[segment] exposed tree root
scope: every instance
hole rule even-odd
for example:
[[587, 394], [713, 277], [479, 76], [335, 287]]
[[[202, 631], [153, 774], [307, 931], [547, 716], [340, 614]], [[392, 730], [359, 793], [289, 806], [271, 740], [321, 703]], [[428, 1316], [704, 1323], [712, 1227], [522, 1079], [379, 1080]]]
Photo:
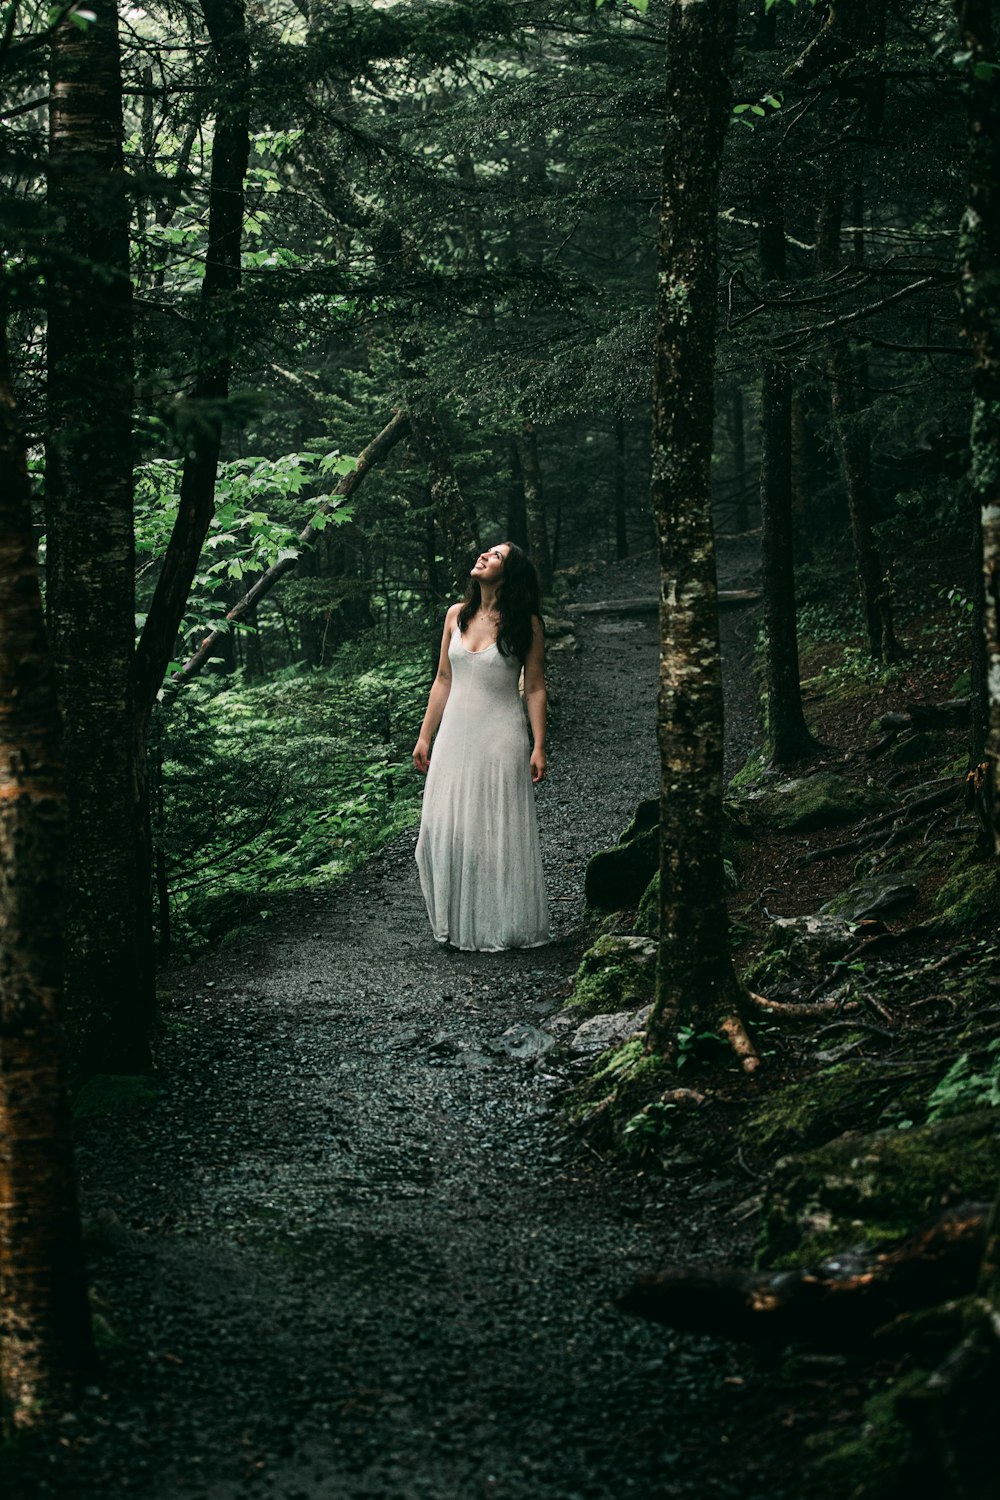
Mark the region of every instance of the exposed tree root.
[[973, 1292], [986, 1238], [989, 1205], [966, 1203], [954, 1208], [906, 1240], [879, 1251], [850, 1252], [831, 1257], [814, 1269], [757, 1273], [736, 1269], [671, 1268], [642, 1277], [617, 1300], [622, 1310], [676, 1328], [741, 1340], [777, 1344], [805, 1342], [833, 1349], [852, 1350], [866, 1347], [873, 1333], [908, 1312]]
[[749, 1002], [756, 1010], [771, 1017], [793, 1019], [822, 1019], [849, 1009], [859, 1009], [859, 1002], [853, 1000], [845, 1002], [833, 999], [823, 1002], [789, 1002], [772, 1000], [750, 991], [748, 995]]
[[720, 1029], [727, 1039], [746, 1073], [752, 1073], [759, 1067], [761, 1059], [743, 1021], [736, 1013], [727, 1016], [721, 1023]]

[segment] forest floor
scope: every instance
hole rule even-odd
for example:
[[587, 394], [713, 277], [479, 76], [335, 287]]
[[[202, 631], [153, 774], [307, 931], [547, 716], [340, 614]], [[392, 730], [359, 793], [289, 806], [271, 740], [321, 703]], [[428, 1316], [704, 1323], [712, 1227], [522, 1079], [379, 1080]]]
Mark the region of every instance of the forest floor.
[[[153, 1500], [254, 1496], [267, 1500], [608, 1500], [612, 1497], [799, 1500], [800, 1433], [857, 1412], [862, 1387], [853, 1368], [779, 1367], [742, 1348], [624, 1317], [613, 1301], [638, 1272], [669, 1263], [748, 1263], [752, 1254], [761, 1168], [724, 1148], [715, 1167], [696, 1154], [629, 1167], [570, 1132], [562, 1105], [573, 1074], [559, 1052], [543, 1052], [545, 1019], [559, 1011], [592, 930], [583, 919], [583, 872], [590, 853], [617, 840], [640, 799], [655, 793], [656, 620], [596, 615], [578, 618], [578, 653], [553, 654], [554, 722], [549, 778], [537, 797], [556, 939], [548, 949], [473, 955], [438, 949], [428, 930], [413, 859], [414, 833], [400, 837], [334, 890], [275, 900], [258, 936], [164, 975], [155, 1083], [93, 1096], [77, 1131], [102, 1360], [99, 1381], [55, 1444], [13, 1455], [18, 1498], [136, 1493]], [[760, 740], [753, 664], [757, 611], [724, 614], [731, 772]], [[649, 557], [610, 567], [580, 584], [577, 599], [656, 595], [655, 565]], [[753, 584], [754, 551], [738, 542], [722, 547], [723, 583]], [[773, 850], [737, 900], [746, 907], [781, 880]], [[815, 911], [816, 887], [792, 902]]]

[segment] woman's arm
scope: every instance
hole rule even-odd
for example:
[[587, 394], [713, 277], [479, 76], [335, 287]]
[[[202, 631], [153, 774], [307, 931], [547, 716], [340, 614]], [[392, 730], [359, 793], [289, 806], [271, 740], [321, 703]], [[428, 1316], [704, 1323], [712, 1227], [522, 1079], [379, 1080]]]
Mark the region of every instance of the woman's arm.
[[439, 726], [450, 691], [452, 673], [448, 651], [452, 632], [461, 608], [461, 604], [455, 604], [447, 611], [443, 631], [437, 672], [430, 690], [427, 707], [412, 755], [415, 768], [422, 773], [427, 773], [431, 750], [431, 741]]
[[547, 702], [544, 657], [544, 634], [541, 622], [537, 616], [532, 616], [533, 631], [532, 642], [524, 663], [524, 697], [533, 739], [533, 747], [530, 761], [532, 780], [536, 784], [545, 778], [547, 769], [545, 749]]

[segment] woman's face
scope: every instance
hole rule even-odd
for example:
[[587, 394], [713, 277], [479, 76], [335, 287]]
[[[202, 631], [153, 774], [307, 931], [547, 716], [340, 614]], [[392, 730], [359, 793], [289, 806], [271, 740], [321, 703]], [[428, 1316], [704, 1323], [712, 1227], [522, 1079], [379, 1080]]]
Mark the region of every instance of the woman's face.
[[483, 551], [479, 556], [470, 575], [481, 582], [496, 582], [500, 578], [509, 548], [508, 544], [501, 543], [497, 546]]

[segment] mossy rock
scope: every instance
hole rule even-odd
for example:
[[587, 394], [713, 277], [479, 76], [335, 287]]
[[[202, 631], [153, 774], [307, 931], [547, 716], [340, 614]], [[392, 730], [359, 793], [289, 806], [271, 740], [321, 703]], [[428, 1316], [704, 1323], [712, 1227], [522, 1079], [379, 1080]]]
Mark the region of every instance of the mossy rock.
[[73, 1109], [74, 1120], [108, 1116], [117, 1116], [137, 1112], [156, 1098], [156, 1088], [147, 1077], [140, 1075], [123, 1075], [97, 1074], [88, 1079], [81, 1087], [75, 1097]]
[[618, 841], [619, 845], [626, 844], [634, 840], [642, 834], [658, 827], [659, 821], [659, 798], [650, 798], [642, 801], [638, 804], [635, 815], [628, 826], [620, 836]]
[[648, 885], [640, 901], [632, 934], [654, 937], [658, 934], [660, 873], [657, 869]]
[[850, 824], [867, 815], [883, 811], [892, 805], [893, 799], [883, 791], [872, 787], [860, 787], [836, 773], [821, 772], [814, 775], [780, 783], [753, 795], [750, 802], [756, 819], [784, 832], [805, 831]]
[[638, 936], [617, 937], [607, 936], [601, 938], [583, 955], [567, 1005], [580, 1013], [581, 1018], [599, 1014], [639, 1010], [654, 999], [656, 969], [656, 946], [650, 939]]
[[751, 989], [760, 989], [785, 978], [810, 976], [843, 956], [856, 941], [853, 929], [842, 917], [831, 915], [808, 915], [803, 917], [777, 918], [772, 922], [761, 954], [745, 973], [744, 979]]
[[934, 926], [941, 934], [958, 934], [978, 929], [995, 930], [1000, 920], [1000, 886], [997, 867], [993, 861], [978, 861], [969, 857], [960, 867], [938, 890], [932, 904]]
[[995, 1111], [981, 1110], [961, 1117], [911, 1129], [884, 1130], [866, 1135], [850, 1132], [813, 1151], [780, 1159], [772, 1174], [762, 1223], [757, 1262], [762, 1267], [798, 1267], [815, 1265], [830, 1255], [857, 1245], [873, 1245], [906, 1235], [953, 1197], [991, 1201], [1000, 1171], [1000, 1142]]
[[850, 922], [858, 921], [865, 917], [882, 916], [911, 904], [917, 897], [917, 881], [913, 874], [905, 870], [893, 870], [871, 875], [822, 906], [819, 913], [838, 915]]
[[[896, 1500], [901, 1494], [914, 1493], [911, 1472], [909, 1485], [900, 1482], [912, 1464], [913, 1432], [897, 1414], [896, 1402], [899, 1396], [920, 1387], [927, 1379], [927, 1370], [911, 1370], [900, 1380], [877, 1392], [866, 1401], [861, 1429], [845, 1441], [840, 1437], [835, 1446], [806, 1464], [807, 1492], [822, 1497], [848, 1497], [852, 1500]], [[819, 1441], [828, 1441], [828, 1435], [823, 1433]], [[818, 1446], [815, 1437], [811, 1446]]]
[[637, 906], [649, 882], [659, 865], [659, 827], [655, 826], [629, 836], [628, 841], [598, 852], [588, 861], [585, 876], [585, 897], [589, 906], [605, 911], [617, 911]]
[[845, 1061], [779, 1089], [749, 1114], [738, 1130], [747, 1151], [783, 1153], [823, 1145], [848, 1130], [885, 1124], [884, 1111], [901, 1117], [907, 1108], [921, 1116], [928, 1090], [927, 1077], [920, 1075], [917, 1083], [901, 1094], [900, 1070], [883, 1068], [869, 1062]]
[[917, 731], [899, 738], [887, 753], [887, 759], [893, 763], [901, 766], [918, 763], [926, 760], [948, 756], [951, 749], [951, 742], [947, 734], [941, 731]]

